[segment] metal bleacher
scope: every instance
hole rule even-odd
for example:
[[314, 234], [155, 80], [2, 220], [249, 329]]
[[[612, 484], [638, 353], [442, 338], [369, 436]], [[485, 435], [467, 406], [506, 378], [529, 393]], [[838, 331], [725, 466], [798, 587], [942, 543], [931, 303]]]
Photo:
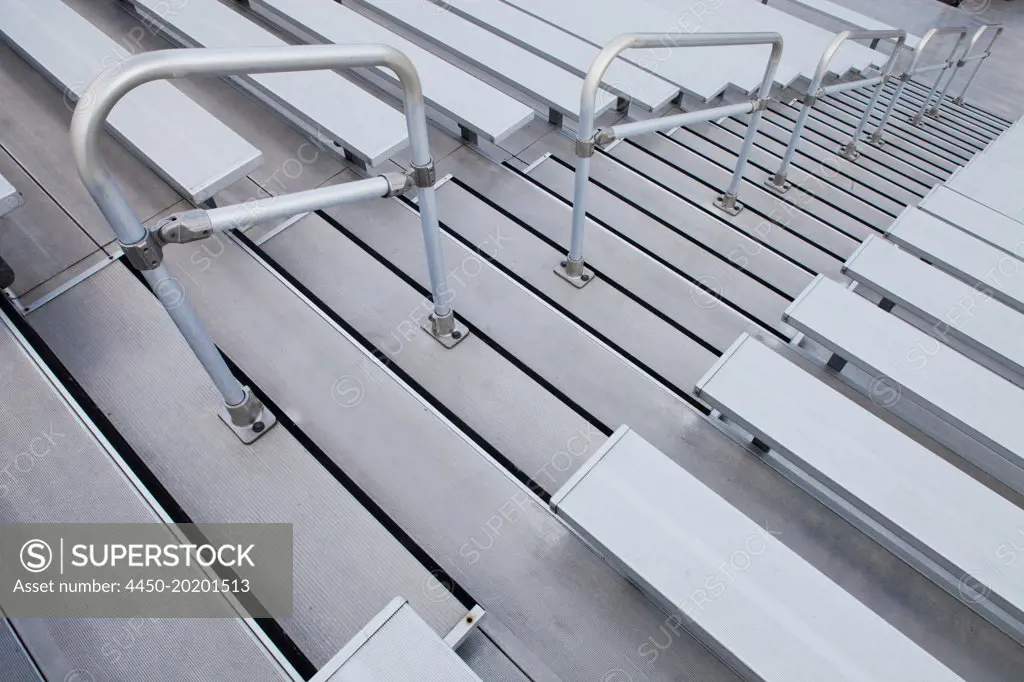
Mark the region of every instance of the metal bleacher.
[[[295, 534], [292, 616], [254, 619], [31, 619], [0, 617], [0, 678], [16, 680], [370, 680], [842, 681], [1009, 680], [1024, 670], [1024, 447], [1012, 416], [1023, 407], [1020, 162], [1024, 128], [968, 99], [987, 84], [974, 73], [1012, 44], [993, 40], [1015, 26], [958, 24], [912, 35], [824, 0], [795, 2], [854, 28], [838, 33], [752, 0], [0, 0], [0, 253], [17, 276], [0, 300], [0, 521], [288, 523]], [[48, 432], [58, 442], [28, 467], [24, 445]], [[123, 631], [139, 633], [120, 657], [105, 654]]]

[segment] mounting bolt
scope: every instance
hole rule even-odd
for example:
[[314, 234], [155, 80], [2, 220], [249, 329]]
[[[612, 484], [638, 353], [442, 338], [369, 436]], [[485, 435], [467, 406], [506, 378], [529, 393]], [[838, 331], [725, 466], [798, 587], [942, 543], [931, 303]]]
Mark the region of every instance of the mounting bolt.
[[253, 394], [250, 388], [246, 386], [243, 390], [244, 396], [242, 402], [236, 405], [223, 405], [219, 414], [222, 421], [227, 424], [243, 443], [250, 444], [272, 428], [277, 422], [275, 415]]
[[446, 315], [439, 317], [433, 313], [428, 318], [422, 325], [423, 329], [446, 348], [450, 349], [469, 336], [468, 328], [457, 321], [452, 310]]

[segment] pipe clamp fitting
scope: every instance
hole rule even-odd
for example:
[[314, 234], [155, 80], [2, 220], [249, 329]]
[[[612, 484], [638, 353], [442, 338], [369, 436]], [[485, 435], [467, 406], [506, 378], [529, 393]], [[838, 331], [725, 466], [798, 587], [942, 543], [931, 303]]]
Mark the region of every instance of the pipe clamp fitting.
[[578, 158], [589, 158], [594, 155], [596, 144], [596, 135], [587, 140], [576, 138], [575, 143], [575, 153]]
[[155, 270], [163, 263], [163, 251], [161, 241], [154, 232], [147, 230], [145, 237], [134, 244], [119, 243], [127, 261], [139, 271]]
[[429, 163], [423, 166], [411, 165], [410, 170], [408, 174], [412, 181], [413, 187], [422, 188], [433, 187], [436, 181], [436, 172], [433, 159]]

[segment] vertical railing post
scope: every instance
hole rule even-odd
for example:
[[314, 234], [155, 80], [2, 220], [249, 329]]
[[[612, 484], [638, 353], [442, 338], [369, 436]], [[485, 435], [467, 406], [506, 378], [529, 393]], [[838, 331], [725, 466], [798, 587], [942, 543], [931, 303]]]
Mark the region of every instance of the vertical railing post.
[[[954, 100], [954, 104], [962, 105], [966, 93], [985, 60], [992, 54], [993, 47], [1004, 30], [1004, 26], [997, 24], [981, 26], [974, 35], [970, 44], [965, 51], [964, 56], [957, 64], [957, 71], [971, 61], [977, 62], [960, 93]], [[996, 31], [984, 53], [972, 55], [983, 34], [991, 29]], [[945, 100], [946, 90], [939, 101], [939, 105]], [[930, 111], [936, 111], [933, 115], [938, 116], [938, 105]], [[952, 83], [952, 77], [947, 85], [946, 91]]]
[[[570, 246], [566, 257], [555, 269], [555, 273], [579, 289], [593, 280], [593, 272], [586, 267], [583, 255], [587, 194], [589, 183], [591, 159], [597, 147], [628, 136], [663, 131], [670, 128], [730, 115], [754, 113], [730, 187], [714, 204], [734, 214], [743, 208], [735, 202], [744, 167], [748, 159], [763, 109], [782, 55], [782, 37], [776, 33], [674, 34], [623, 34], [610, 41], [595, 58], [586, 75], [581, 92], [579, 119], [575, 147], [576, 156]], [[758, 45], [772, 44], [772, 53], [756, 100], [745, 104], [720, 106], [710, 109], [620, 125], [600, 131], [596, 131], [596, 99], [604, 74], [617, 56], [628, 49], [656, 47], [662, 48], [683, 47]]]
[[848, 144], [841, 148], [839, 152], [840, 156], [849, 161], [853, 161], [860, 157], [859, 145], [861, 138], [867, 127], [885, 86], [890, 80], [896, 63], [902, 52], [906, 42], [906, 33], [902, 32], [897, 38], [897, 43], [883, 69], [882, 81], [877, 84], [861, 118]]
[[[933, 98], [938, 90], [943, 78], [948, 71], [955, 66], [957, 62], [956, 57], [968, 33], [967, 28], [948, 29], [944, 32], [958, 32], [959, 36], [945, 64], [944, 68], [940, 69], [935, 81], [921, 105], [919, 109], [911, 119], [911, 124], [916, 126], [920, 124], [925, 116], [925, 112], [931, 107], [931, 102]], [[923, 47], [923, 45], [918, 48], [919, 52]]]
[[[102, 73], [86, 90], [73, 114], [70, 131], [73, 152], [81, 179], [116, 235], [127, 260], [142, 272], [144, 279], [164, 304], [165, 309], [222, 396], [221, 418], [245, 443], [253, 442], [277, 422], [273, 414], [233, 375], [192, 306], [182, 286], [163, 261], [163, 247], [169, 242], [161, 239], [161, 230], [146, 230], [104, 162], [100, 147], [105, 121], [116, 104], [132, 90], [151, 81], [199, 75], [234, 75], [381, 66], [391, 68], [401, 80], [412, 155], [411, 183], [419, 189], [419, 206], [434, 304], [428, 330], [448, 348], [465, 336], [465, 330], [456, 325], [446, 281], [433, 186], [435, 171], [429, 148], [422, 90], [417, 72], [405, 55], [385, 45], [320, 45], [227, 49], [182, 49], [157, 51], [135, 56]], [[205, 237], [208, 231], [200, 229], [191, 238]], [[385, 191], [388, 184], [377, 183]]]
[[[823, 53], [802, 104], [789, 141], [778, 170], [764, 182], [766, 187], [779, 194], [784, 194], [792, 188], [788, 180], [788, 171], [799, 145], [805, 127], [811, 112], [817, 101], [829, 93], [821, 87], [827, 74], [829, 65], [843, 44], [850, 40], [862, 40], [880, 38], [898, 38], [905, 42], [906, 31], [847, 31], [839, 32]], [[857, 88], [859, 81], [840, 84], [845, 89]], [[882, 82], [882, 77], [864, 80], [862, 87], [873, 82]], [[895, 60], [891, 57], [888, 64], [893, 64]]]
[[885, 144], [884, 131], [905, 91], [908, 82], [917, 74], [932, 70], [948, 68], [948, 62], [926, 67], [919, 66], [925, 49], [934, 37], [942, 34], [961, 33], [961, 38], [957, 42], [958, 47], [968, 30], [961, 27], [951, 27], [949, 28], [933, 28], [926, 33], [917, 47], [911, 64], [899, 78], [899, 82], [891, 97], [888, 105], [874, 131], [867, 142], [871, 145], [880, 148]]

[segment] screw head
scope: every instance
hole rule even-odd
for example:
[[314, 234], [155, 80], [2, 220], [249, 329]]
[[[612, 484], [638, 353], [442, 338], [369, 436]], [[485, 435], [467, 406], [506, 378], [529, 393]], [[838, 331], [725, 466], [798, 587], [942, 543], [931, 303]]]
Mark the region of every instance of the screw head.
[[257, 433], [262, 433], [266, 427], [264, 422], [260, 421], [256, 421], [252, 426], [253, 432]]
[[560, 260], [560, 266], [564, 268], [565, 267], [567, 266], [567, 262], [566, 260], [562, 260], [561, 262]]
[[590, 280], [590, 275], [586, 274], [582, 274], [584, 275], [581, 275], [581, 280], [585, 282]]
[[452, 338], [457, 340], [461, 338], [462, 336], [462, 332], [457, 330], [456, 330], [452, 332]]

